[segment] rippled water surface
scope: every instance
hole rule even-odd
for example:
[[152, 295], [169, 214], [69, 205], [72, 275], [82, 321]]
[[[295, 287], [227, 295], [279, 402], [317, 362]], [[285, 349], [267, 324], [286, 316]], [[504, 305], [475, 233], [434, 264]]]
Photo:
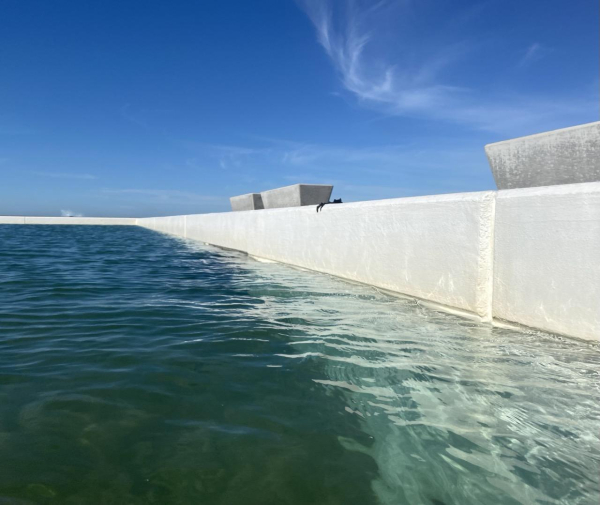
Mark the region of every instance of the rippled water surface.
[[494, 329], [337, 279], [276, 264], [259, 263], [243, 255], [201, 245], [134, 227], [0, 226], [0, 504], [432, 504], [598, 504], [600, 406], [598, 400], [600, 353], [597, 345], [537, 333]]

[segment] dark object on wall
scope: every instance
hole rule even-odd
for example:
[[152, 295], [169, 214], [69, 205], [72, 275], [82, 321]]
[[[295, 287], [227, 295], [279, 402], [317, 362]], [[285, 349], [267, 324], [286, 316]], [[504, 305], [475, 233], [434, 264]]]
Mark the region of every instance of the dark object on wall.
[[339, 199], [334, 199], [334, 201], [332, 202], [328, 202], [320, 203], [317, 207], [317, 213], [321, 210], [322, 210], [325, 205], [330, 204], [339, 204], [343, 203], [341, 198]]

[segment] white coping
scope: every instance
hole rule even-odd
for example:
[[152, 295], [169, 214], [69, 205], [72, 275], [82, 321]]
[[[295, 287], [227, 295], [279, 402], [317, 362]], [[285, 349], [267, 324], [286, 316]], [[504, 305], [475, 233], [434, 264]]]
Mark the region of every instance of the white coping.
[[137, 218], [113, 218], [91, 217], [40, 217], [18, 216], [0, 216], [0, 224], [44, 224], [48, 225], [53, 224], [61, 225], [65, 224], [70, 225], [137, 225]]

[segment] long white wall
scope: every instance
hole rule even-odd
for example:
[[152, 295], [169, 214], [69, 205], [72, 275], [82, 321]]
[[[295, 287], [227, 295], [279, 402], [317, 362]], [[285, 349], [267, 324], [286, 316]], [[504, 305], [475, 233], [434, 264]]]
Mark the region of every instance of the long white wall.
[[40, 217], [18, 216], [0, 216], [0, 224], [34, 224], [61, 225], [65, 224], [74, 225], [136, 225], [137, 219], [135, 218], [108, 218], [86, 217]]
[[583, 339], [600, 340], [600, 182], [534, 188], [397, 199], [326, 206], [319, 214], [314, 206], [239, 212], [135, 219], [121, 218], [82, 218], [0, 217], [0, 223], [27, 224], [138, 224], [147, 228], [246, 252], [257, 257], [291, 264], [419, 298], [478, 316], [485, 321], [502, 320]]
[[139, 219], [137, 224], [156, 230], [246, 252], [254, 256], [286, 263], [365, 283], [472, 313], [486, 320], [503, 320], [583, 339], [600, 340], [600, 182], [540, 188], [408, 198], [328, 206], [319, 214], [311, 207]]
[[0, 216], [0, 224], [25, 224], [25, 218], [22, 216]]
[[491, 319], [491, 305], [492, 219], [495, 195], [490, 192], [410, 198], [327, 206], [318, 214], [313, 206], [307, 207], [161, 218], [138, 219], [138, 224], [152, 229], [199, 240], [216, 245], [244, 251], [256, 257], [278, 261], [361, 282], [467, 311], [486, 319]]

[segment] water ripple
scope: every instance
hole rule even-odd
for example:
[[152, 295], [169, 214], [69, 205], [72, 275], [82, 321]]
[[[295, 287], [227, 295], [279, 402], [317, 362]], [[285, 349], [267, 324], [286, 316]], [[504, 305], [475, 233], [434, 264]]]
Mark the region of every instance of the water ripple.
[[246, 256], [132, 227], [0, 226], [0, 503], [132, 503], [433, 504], [597, 504], [599, 499], [600, 425], [600, 350], [597, 344], [574, 341], [538, 332], [493, 328], [431, 310], [414, 301], [391, 297], [371, 288], [280, 265], [259, 263]]

